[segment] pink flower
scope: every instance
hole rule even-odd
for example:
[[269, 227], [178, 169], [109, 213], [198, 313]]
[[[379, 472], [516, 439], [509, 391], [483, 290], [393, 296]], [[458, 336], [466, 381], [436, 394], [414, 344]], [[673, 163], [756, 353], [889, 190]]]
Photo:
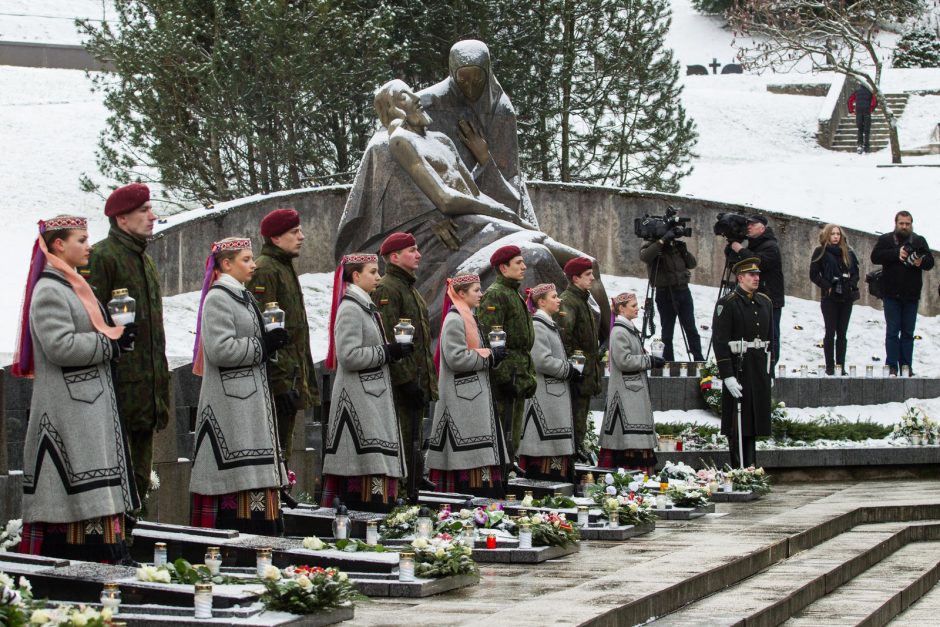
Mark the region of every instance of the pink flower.
[[290, 486], [296, 485], [297, 479], [295, 472], [291, 470], [288, 470], [287, 473], [288, 482]]

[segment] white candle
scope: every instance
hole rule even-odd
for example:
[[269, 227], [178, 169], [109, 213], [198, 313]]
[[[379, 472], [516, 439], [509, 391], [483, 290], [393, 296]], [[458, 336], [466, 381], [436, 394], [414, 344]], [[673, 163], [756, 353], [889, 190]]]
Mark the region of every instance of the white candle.
[[208, 558], [205, 560], [205, 564], [211, 575], [214, 576], [218, 575], [221, 567], [222, 561], [220, 558]]
[[212, 585], [205, 583], [195, 584], [194, 603], [194, 617], [198, 619], [212, 619]]
[[116, 326], [122, 326], [126, 325], [135, 321], [135, 313], [131, 312], [132, 313], [118, 313], [112, 314], [112, 320]]

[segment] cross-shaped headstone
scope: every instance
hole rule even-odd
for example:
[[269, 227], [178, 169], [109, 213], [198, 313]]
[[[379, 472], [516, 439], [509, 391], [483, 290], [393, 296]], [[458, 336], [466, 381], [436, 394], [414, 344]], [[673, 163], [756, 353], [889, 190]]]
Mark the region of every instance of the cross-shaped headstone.
[[716, 58], [713, 58], [713, 62], [707, 65], [713, 69], [713, 74], [717, 74], [718, 72], [718, 67], [719, 69], [722, 65], [718, 62]]

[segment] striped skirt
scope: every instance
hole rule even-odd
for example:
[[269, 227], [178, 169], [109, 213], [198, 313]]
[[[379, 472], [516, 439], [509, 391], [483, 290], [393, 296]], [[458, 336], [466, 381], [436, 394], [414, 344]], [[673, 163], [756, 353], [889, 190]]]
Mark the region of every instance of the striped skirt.
[[113, 564], [130, 564], [131, 560], [125, 540], [125, 524], [124, 513], [67, 523], [54, 523], [40, 522], [24, 523], [19, 553], [75, 560]]
[[525, 478], [529, 479], [550, 481], [567, 482], [571, 480], [569, 472], [574, 460], [571, 456], [553, 456], [543, 457], [527, 456], [519, 455], [518, 465], [526, 472]]
[[501, 466], [485, 466], [476, 468], [460, 470], [447, 470], [431, 469], [429, 480], [435, 484], [438, 491], [465, 494], [488, 498], [501, 499], [505, 497], [505, 491], [502, 480], [503, 475]]
[[323, 478], [323, 490], [320, 503], [325, 507], [332, 507], [337, 499], [350, 510], [378, 512], [389, 512], [395, 507], [398, 496], [398, 479], [381, 475], [340, 476], [327, 474]]
[[630, 470], [637, 470], [645, 472], [652, 475], [657, 462], [657, 459], [652, 449], [630, 449], [618, 450], [601, 448], [598, 454], [598, 467], [611, 469], [624, 468]]
[[234, 529], [240, 532], [259, 535], [274, 536], [283, 535], [283, 520], [280, 507], [280, 493], [278, 488], [261, 488], [220, 495], [203, 495], [192, 492], [191, 526], [221, 529]]

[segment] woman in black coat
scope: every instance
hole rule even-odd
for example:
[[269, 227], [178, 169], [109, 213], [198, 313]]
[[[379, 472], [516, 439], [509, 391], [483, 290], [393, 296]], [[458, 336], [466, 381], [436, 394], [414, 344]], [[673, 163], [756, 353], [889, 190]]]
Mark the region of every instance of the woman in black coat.
[[835, 364], [844, 369], [847, 346], [846, 334], [854, 301], [858, 299], [859, 262], [854, 252], [849, 246], [847, 240], [839, 226], [834, 224], [826, 224], [819, 236], [820, 245], [814, 251], [811, 258], [810, 271], [810, 279], [822, 289], [821, 308], [825, 325], [824, 350], [826, 373], [831, 376], [835, 374]]

